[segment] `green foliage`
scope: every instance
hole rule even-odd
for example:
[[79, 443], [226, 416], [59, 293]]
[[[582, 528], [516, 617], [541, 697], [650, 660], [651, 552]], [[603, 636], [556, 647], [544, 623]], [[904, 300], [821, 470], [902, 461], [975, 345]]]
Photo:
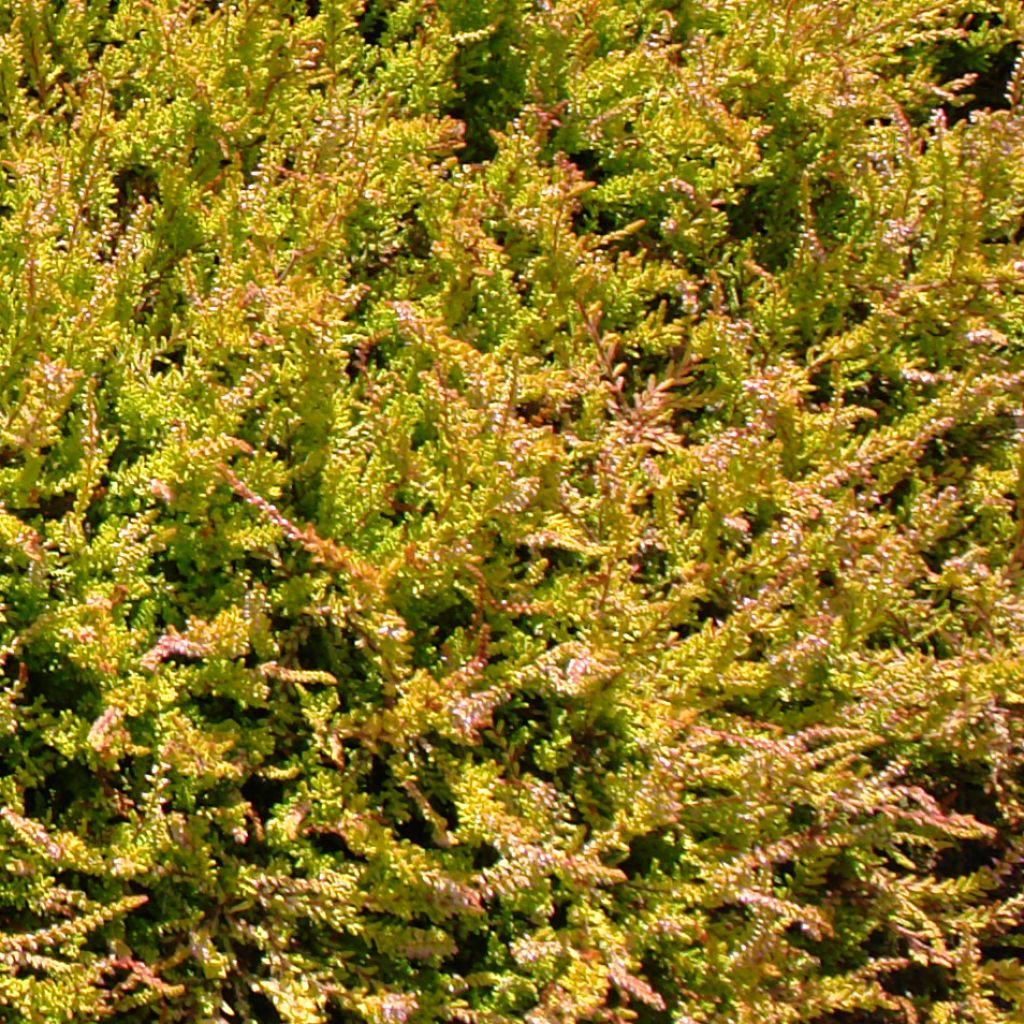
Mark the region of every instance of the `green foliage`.
[[999, 1023], [1022, 1019], [1024, 608], [1024, 23], [1018, 3], [580, 0], [236, 0], [11, 0], [0, 14], [0, 1017], [14, 1021], [555, 1024]]

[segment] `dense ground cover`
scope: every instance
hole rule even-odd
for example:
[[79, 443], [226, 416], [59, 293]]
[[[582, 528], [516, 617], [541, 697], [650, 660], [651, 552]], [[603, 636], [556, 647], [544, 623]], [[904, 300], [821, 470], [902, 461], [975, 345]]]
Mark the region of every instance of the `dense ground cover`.
[[1006, 1023], [1024, 1016], [1021, 928], [1024, 665], [1024, 66], [1017, 61], [1024, 23], [1019, 3], [821, 0], [365, 0], [192, 2], [9, 0], [0, 15], [0, 1020], [20, 1021], [554, 1024]]

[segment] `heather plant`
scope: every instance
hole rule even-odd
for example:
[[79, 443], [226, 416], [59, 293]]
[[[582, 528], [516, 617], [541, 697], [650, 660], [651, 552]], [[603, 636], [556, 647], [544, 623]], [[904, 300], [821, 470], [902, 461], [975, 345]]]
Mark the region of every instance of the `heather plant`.
[[10, 0], [0, 21], [0, 1019], [38, 1024], [62, 1021], [539, 1024], [1008, 1024], [1023, 1017], [1024, 713], [1024, 23], [1018, 3], [715, 0], [320, 0]]

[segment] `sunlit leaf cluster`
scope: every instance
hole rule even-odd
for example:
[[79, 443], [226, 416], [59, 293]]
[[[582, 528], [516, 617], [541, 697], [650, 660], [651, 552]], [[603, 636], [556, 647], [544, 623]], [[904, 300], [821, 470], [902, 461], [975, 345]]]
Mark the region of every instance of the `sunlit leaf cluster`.
[[1024, 1017], [1024, 241], [1024, 20], [1019, 3], [821, 0], [8, 0], [0, 19], [0, 1019], [21, 1022], [372, 1024], [1006, 1024]]

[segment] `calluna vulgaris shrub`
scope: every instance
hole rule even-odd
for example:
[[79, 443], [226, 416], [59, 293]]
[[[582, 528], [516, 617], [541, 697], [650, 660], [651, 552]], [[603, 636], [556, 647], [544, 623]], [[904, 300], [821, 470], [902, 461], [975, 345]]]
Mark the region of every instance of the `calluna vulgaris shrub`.
[[1024, 1020], [1024, 71], [1020, 3], [826, 0], [7, 0], [0, 9], [0, 1020], [329, 1024], [621, 1024], [989, 1024]]

